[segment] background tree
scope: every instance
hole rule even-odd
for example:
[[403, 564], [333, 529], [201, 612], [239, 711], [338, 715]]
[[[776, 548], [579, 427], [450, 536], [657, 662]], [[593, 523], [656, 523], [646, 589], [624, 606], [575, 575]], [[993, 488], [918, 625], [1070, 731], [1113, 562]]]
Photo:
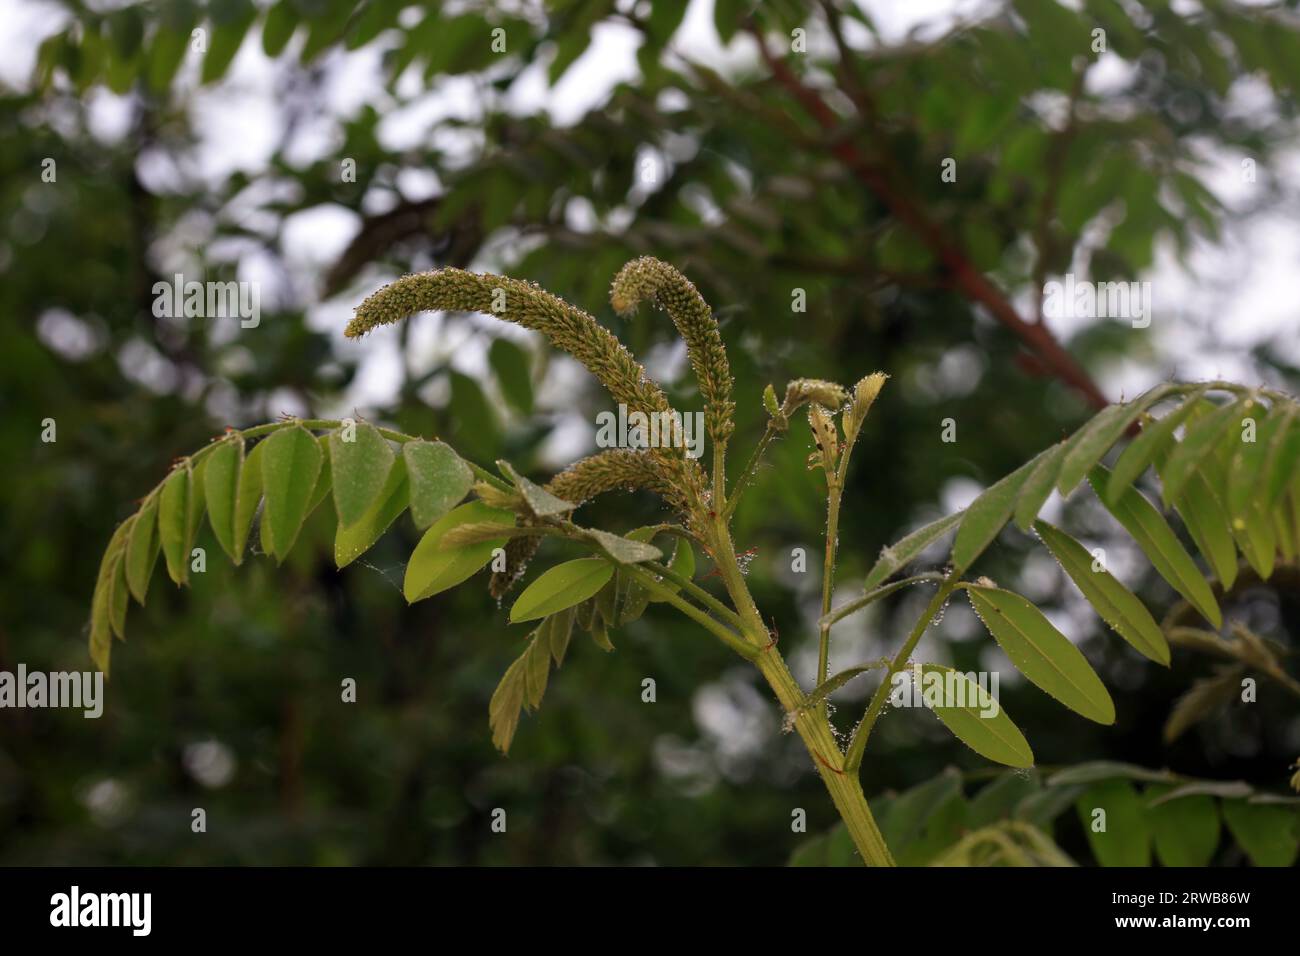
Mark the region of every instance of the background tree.
[[[463, 4], [455, 14], [395, 3], [280, 2], [264, 8], [241, 2], [138, 4], [103, 12], [68, 3], [63, 26], [37, 47], [33, 75], [3, 92], [3, 281], [5, 442], [26, 464], [6, 495], [3, 666], [86, 667], [81, 632], [100, 544], [169, 462], [229, 424], [353, 410], [547, 476], [604, 405], [532, 341], [460, 315], [407, 326], [400, 359], [341, 345], [343, 318], [363, 295], [400, 272], [442, 264], [496, 269], [594, 306], [622, 262], [649, 253], [678, 265], [719, 310], [740, 397], [802, 373], [850, 383], [869, 367], [893, 374], [846, 495], [889, 504], [855, 510], [840, 531], [861, 558], [1018, 466], [1105, 403], [1181, 370], [1189, 351], [1234, 363], [1231, 377], [1296, 388], [1287, 342], [1223, 350], [1220, 325], [1161, 311], [1147, 331], [1108, 321], [1072, 326], [1040, 313], [1043, 282], [1069, 271], [1097, 280], [1132, 279], [1291, 202], [1290, 185], [1270, 172], [1289, 149], [1299, 35], [1290, 9], [1207, 4], [1191, 15], [1156, 5], [1021, 3], [900, 40], [855, 5], [714, 4], [722, 60], [691, 53], [701, 9], [674, 3]], [[403, 609], [392, 592], [415, 535], [408, 527], [366, 559], [372, 573], [336, 574], [324, 531], [277, 573], [263, 560], [234, 573], [215, 562], [183, 605], [162, 588], [135, 628], [158, 635], [120, 656], [107, 717], [93, 726], [62, 712], [1, 712], [0, 818], [7, 861], [779, 862], [807, 842], [786, 826], [792, 807], [823, 807], [810, 766], [746, 673], [729, 671], [724, 649], [680, 639], [652, 612], [629, 637], [629, 653], [577, 653], [505, 763], [482, 732], [487, 697], [518, 648], [499, 616], [465, 593]], [[1037, 719], [1032, 693], [1003, 691], [1048, 766], [1097, 756], [1279, 790], [1300, 746], [1293, 704], [1272, 694], [1164, 743], [1160, 731], [1175, 699], [1213, 667], [1204, 655], [1180, 654], [1166, 673], [1112, 644], [1083, 645], [1116, 692], [1118, 731]], [[776, 447], [734, 534], [756, 553], [749, 584], [814, 671], [820, 580], [790, 572], [790, 548], [820, 549], [817, 477], [803, 466], [812, 440], [800, 425]], [[174, 274], [260, 280], [265, 310], [257, 329], [154, 317], [154, 283]], [[979, 767], [958, 745], [898, 719], [879, 731], [891, 755], [868, 793], [934, 779], [945, 766]], [[610, 36], [635, 44], [636, 71], [578, 118], [551, 115], [570, 77], [609, 57]], [[677, 385], [672, 401], [689, 406], [690, 376], [661, 321], [598, 316]], [[247, 102], [249, 88], [269, 95], [266, 154], [236, 169], [212, 119]], [[1009, 532], [988, 556], [994, 578], [1033, 583], [1043, 604], [1064, 599], [1061, 578]], [[856, 652], [883, 654], [920, 609], [903, 596], [861, 621]], [[1294, 599], [1257, 591], [1243, 606], [1248, 626], [1290, 647]], [[942, 629], [953, 665], [978, 669], [970, 618], [955, 613]], [[1229, 208], [1209, 184], [1251, 159], [1256, 177]], [[222, 841], [193, 840], [187, 811], [200, 804], [224, 821]], [[1056, 814], [1055, 838], [1072, 856], [1089, 857], [1078, 821]], [[1101, 517], [1082, 507], [1070, 520], [1122, 555]], [[492, 806], [510, 806], [512, 839], [496, 841], [483, 821]], [[651, 522], [655, 506], [626, 500], [601, 506]], [[754, 437], [763, 427], [752, 400], [736, 431]], [[1157, 607], [1171, 597], [1154, 576], [1139, 589]], [[338, 702], [342, 678], [358, 680], [358, 704]], [[640, 702], [642, 677], [658, 680], [656, 704]], [[58, 442], [40, 443], [39, 422], [57, 421]], [[957, 422], [958, 442], [940, 441], [942, 419]], [[336, 222], [336, 255], [316, 250]], [[693, 694], [698, 673], [719, 679]], [[845, 563], [845, 583], [867, 571]]]

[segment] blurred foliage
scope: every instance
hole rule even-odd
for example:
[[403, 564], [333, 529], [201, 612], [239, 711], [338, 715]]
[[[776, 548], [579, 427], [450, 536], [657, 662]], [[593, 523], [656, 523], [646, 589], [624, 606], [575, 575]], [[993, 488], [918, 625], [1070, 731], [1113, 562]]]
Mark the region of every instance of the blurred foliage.
[[[1164, 246], [1183, 253], [1286, 191], [1273, 171], [1293, 134], [1300, 37], [1292, 3], [1261, 9], [1207, 1], [1189, 13], [1162, 2], [1022, 0], [936, 37], [885, 43], [862, 8], [794, 2], [716, 1], [714, 27], [734, 53], [759, 29], [805, 84], [824, 93], [842, 127], [828, 135], [753, 56], [700, 64], [673, 47], [687, 6], [679, 0], [431, 5], [325, 0], [169, 0], [100, 6], [65, 0], [41, 5], [64, 24], [39, 46], [30, 84], [0, 91], [0, 324], [0, 437], [12, 460], [4, 494], [0, 669], [84, 670], [87, 607], [102, 543], [169, 463], [222, 429], [346, 404], [364, 349], [339, 345], [344, 315], [364, 294], [397, 273], [444, 264], [509, 271], [595, 310], [619, 265], [652, 253], [682, 268], [719, 313], [738, 384], [737, 469], [762, 425], [761, 388], [804, 374], [849, 382], [878, 367], [893, 376], [863, 434], [841, 525], [840, 580], [851, 590], [882, 545], [929, 517], [961, 482], [987, 485], [1084, 420], [1089, 409], [953, 286], [951, 270], [837, 159], [834, 144], [850, 141], [1017, 303], [1067, 268], [1097, 280], [1136, 277]], [[116, 661], [105, 717], [89, 724], [75, 711], [0, 711], [0, 861], [7, 863], [781, 863], [812, 838], [790, 832], [791, 809], [807, 808], [811, 835], [835, 822], [819, 780], [753, 676], [707, 638], [652, 610], [607, 653], [575, 646], [541, 716], [524, 722], [508, 761], [494, 754], [486, 727], [486, 701], [523, 635], [487, 597], [467, 588], [406, 608], [397, 585], [416, 531], [402, 523], [358, 566], [336, 573], [325, 527], [280, 570], [262, 557], [236, 570], [217, 560], [183, 597], [160, 583]], [[442, 435], [479, 461], [504, 456], [541, 476], [557, 465], [546, 449], [565, 423], [590, 424], [602, 405], [571, 366], [539, 350], [482, 319], [440, 319], [436, 347], [410, 330], [392, 399], [363, 413], [415, 433]], [[1281, 791], [1300, 744], [1294, 703], [1267, 692], [1166, 744], [1160, 730], [1173, 703], [1212, 662], [1184, 653], [1166, 670], [1073, 627], [1117, 700], [1115, 728], [1062, 718], [1045, 697], [1009, 681], [1002, 693], [1046, 766], [1101, 758]], [[774, 452], [734, 528], [739, 547], [757, 549], [750, 582], [795, 664], [815, 655], [816, 574], [790, 574], [790, 548], [818, 549], [822, 515], [806, 429], [798, 425]], [[881, 722], [863, 778], [868, 793], [948, 784], [943, 768], [981, 764], [935, 724], [899, 714]], [[635, 35], [637, 74], [575, 122], [559, 122], [518, 92], [542, 81], [559, 90], [600, 29]], [[274, 144], [264, 165], [226, 170], [204, 112], [241, 93], [240, 64], [271, 57], [255, 81], [275, 106]], [[154, 317], [152, 285], [176, 275], [260, 280], [263, 312], [259, 327]], [[1166, 375], [1157, 339], [1099, 322], [1064, 344], [1095, 377], [1126, 360]], [[903, 594], [838, 631], [834, 661], [851, 663], [894, 646], [919, 608]], [[984, 558], [985, 574], [1034, 586], [1039, 604], [1068, 609], [1060, 574], [1027, 557], [1030, 542], [1010, 530]], [[1300, 611], [1294, 596], [1253, 589], [1234, 608], [1253, 630], [1294, 650]], [[665, 323], [595, 312], [636, 351], [680, 372], [673, 400], [691, 406], [685, 364], [653, 347], [671, 338]], [[320, 211], [346, 215], [356, 233], [338, 257], [305, 260], [291, 233]], [[1255, 160], [1251, 208], [1230, 213], [1207, 187], [1212, 155]], [[371, 55], [381, 75], [373, 95], [343, 114], [332, 108], [344, 73]], [[598, 502], [588, 523], [626, 528], [658, 519], [648, 499]], [[939, 632], [948, 661], [964, 671], [988, 667], [955, 613]], [[1104, 28], [1112, 77], [1100, 91], [1085, 82], [1096, 27]], [[1258, 377], [1295, 389], [1300, 378], [1262, 343]], [[1071, 522], [1104, 544], [1111, 530], [1097, 509], [1072, 505]], [[105, 136], [94, 117], [109, 104], [129, 118], [124, 136]], [[1090, 860], [1084, 836], [1061, 828], [1060, 847], [1075, 860]], [[1170, 592], [1152, 575], [1141, 592], [1154, 607], [1168, 606]], [[1242, 108], [1241, 87], [1269, 93], [1268, 109]], [[489, 831], [491, 808], [509, 810], [508, 837]], [[207, 809], [208, 835], [190, 833], [190, 810]], [[957, 444], [939, 441], [940, 419], [960, 422]], [[341, 703], [340, 681], [357, 679], [358, 703]], [[656, 678], [658, 703], [641, 703], [643, 677]], [[863, 690], [845, 689], [835, 701], [857, 710]], [[57, 422], [57, 443], [39, 441], [45, 418]], [[957, 182], [940, 179], [947, 157], [957, 158]], [[807, 53], [788, 52], [802, 29]]]
[[[1300, 798], [1258, 792], [1242, 781], [1225, 782], [1194, 779], [1117, 762], [1099, 761], [1056, 770], [1041, 767], [1026, 771], [976, 771], [965, 775], [951, 767], [929, 780], [898, 793], [884, 793], [869, 801], [900, 865], [1023, 866], [1151, 866], [1154, 860], [1167, 867], [1222, 865], [1292, 866], [1300, 848]], [[789, 859], [793, 866], [861, 866], [846, 829], [840, 823], [828, 831], [811, 837]]]

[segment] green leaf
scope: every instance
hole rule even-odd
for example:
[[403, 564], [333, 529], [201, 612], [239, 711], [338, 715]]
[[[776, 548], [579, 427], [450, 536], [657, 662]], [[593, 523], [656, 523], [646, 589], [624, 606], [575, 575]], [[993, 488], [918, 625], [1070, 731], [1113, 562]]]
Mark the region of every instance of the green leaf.
[[134, 515], [116, 528], [102, 556], [92, 599], [89, 650], [93, 661], [102, 672], [108, 674], [111, 651], [115, 597], [115, 580], [119, 573], [123, 549], [130, 534]]
[[558, 42], [556, 55], [548, 67], [548, 78], [550, 86], [554, 87], [560, 80], [568, 69], [586, 50], [590, 42], [590, 34], [583, 30], [570, 29], [561, 34]]
[[510, 611], [510, 622], [515, 623], [538, 619], [565, 610], [593, 596], [610, 581], [614, 573], [614, 566], [602, 558], [581, 558], [566, 562], [551, 568], [530, 584], [520, 595]]
[[256, 444], [247, 454], [240, 472], [237, 492], [232, 556], [237, 566], [242, 563], [253, 521], [262, 498], [262, 457], [265, 445], [264, 441]]
[[329, 434], [329, 452], [334, 498], [340, 527], [349, 527], [361, 519], [383, 491], [394, 462], [395, 456], [389, 443], [372, 424], [362, 422], [356, 423], [351, 442], [346, 439], [347, 425]]
[[439, 519], [466, 496], [473, 482], [473, 472], [451, 447], [442, 442], [418, 440], [404, 443], [402, 450], [410, 485], [410, 511], [417, 528], [424, 529]]
[[1224, 819], [1234, 838], [1256, 866], [1267, 867], [1289, 867], [1295, 862], [1297, 851], [1297, 816], [1295, 809], [1287, 806], [1248, 802], [1244, 800], [1226, 800], [1222, 805]]
[[[723, 44], [728, 44], [740, 27], [747, 12], [746, 5], [746, 0], [715, 0], [714, 9], [714, 23], [720, 38]], [[656, 0], [656, 6], [667, 3], [671, 4], [671, 0]]]
[[347, 4], [341, 4], [336, 2], [306, 20], [308, 27], [308, 34], [300, 52], [300, 61], [304, 64], [310, 63], [322, 52], [332, 46], [342, 38], [352, 11]]
[[[120, 639], [125, 641], [125, 622], [128, 606], [129, 591], [125, 575], [125, 552], [119, 548], [118, 556], [113, 561], [108, 580], [110, 625], [112, 633]], [[126, 523], [133, 524], [136, 516], [132, 516]]]
[[371, 41], [382, 31], [397, 24], [397, 16], [405, 5], [404, 0], [370, 0], [349, 24], [346, 33], [346, 49], [351, 50], [358, 49]]
[[451, 388], [451, 395], [447, 409], [448, 418], [454, 425], [454, 431], [451, 436], [457, 448], [462, 450], [471, 458], [482, 460], [496, 451], [500, 441], [498, 420], [476, 379], [451, 369], [448, 373]]
[[1225, 457], [1228, 463], [1226, 479], [1227, 491], [1226, 501], [1230, 515], [1235, 523], [1239, 520], [1244, 523], [1252, 509], [1252, 505], [1266, 496], [1269, 482], [1268, 460], [1271, 450], [1276, 453], [1275, 445], [1282, 444], [1281, 438], [1285, 436], [1285, 426], [1290, 423], [1282, 408], [1262, 416], [1262, 422], [1259, 415], [1253, 416], [1256, 423], [1252, 441], [1246, 441], [1244, 430], [1231, 430], [1227, 433], [1228, 451]]
[[[670, 569], [688, 580], [693, 579], [696, 566], [694, 553], [690, 541], [679, 537], [676, 541], [673, 556], [669, 565]], [[665, 580], [660, 583], [671, 592], [675, 594], [680, 590], [679, 585], [670, 580]], [[653, 601], [661, 601], [665, 598], [656, 595], [649, 599]]]
[[186, 523], [186, 534], [187, 540], [186, 560], [190, 560], [190, 550], [194, 544], [201, 526], [205, 511], [205, 496], [204, 491], [208, 461], [205, 457], [196, 464], [191, 464], [190, 491], [187, 504]]
[[210, 524], [219, 543], [235, 563], [239, 564], [242, 558], [242, 552], [236, 550], [236, 523], [241, 470], [244, 463], [244, 443], [242, 437], [236, 435], [219, 443], [208, 456], [204, 476], [204, 488]]
[[1177, 429], [1195, 409], [1207, 389], [1201, 386], [1189, 394], [1182, 404], [1165, 416], [1147, 425], [1121, 454], [1109, 479], [1104, 497], [1105, 501], [1113, 501], [1131, 485], [1158, 453], [1163, 451]]
[[492, 732], [493, 744], [503, 753], [508, 753], [525, 699], [525, 655], [521, 655], [507, 669], [489, 702], [489, 721]]
[[131, 593], [140, 604], [144, 605], [151, 576], [161, 547], [157, 523], [159, 495], [151, 495], [146, 500], [139, 511], [126, 543], [125, 572]]
[[996, 537], [1011, 516], [1017, 498], [1025, 481], [1044, 457], [1052, 454], [1049, 449], [986, 489], [966, 510], [952, 549], [953, 572], [957, 574], [964, 572]]
[[[1218, 495], [1207, 478], [1203, 467], [1197, 469], [1189, 476], [1181, 493], [1174, 503], [1199, 551], [1206, 559], [1218, 579], [1226, 588], [1231, 587], [1238, 574], [1237, 550], [1233, 537], [1231, 523]], [[1162, 471], [1164, 458], [1157, 455], [1157, 469]]]
[[1038, 463], [1023, 483], [1015, 508], [1015, 519], [1021, 530], [1028, 530], [1034, 520], [1053, 490], [1063, 457], [1067, 449], [1068, 442], [1062, 440], [1037, 457]]
[[525, 654], [526, 661], [524, 670], [525, 698], [526, 706], [531, 710], [535, 710], [540, 706], [547, 685], [550, 667], [549, 639], [546, 633], [545, 622], [534, 631], [534, 635]]
[[800, 847], [791, 854], [787, 864], [791, 867], [860, 867], [864, 864], [844, 823], [839, 823], [826, 834], [807, 837]]
[[870, 591], [913, 560], [931, 544], [953, 528], [962, 519], [963, 511], [939, 519], [912, 532], [893, 545], [882, 549], [879, 558], [868, 573], [864, 586], [864, 591]]
[[1017, 668], [1035, 685], [1077, 713], [1100, 724], [1112, 724], [1115, 718], [1114, 705], [1106, 689], [1081, 652], [1031, 603], [1020, 595], [997, 588], [971, 586], [966, 588], [972, 606], [990, 632]]
[[649, 38], [659, 45], [666, 45], [678, 28], [684, 16], [688, 5], [674, 0], [654, 0], [646, 25]]
[[621, 613], [619, 589], [615, 581], [610, 581], [597, 591], [594, 597], [597, 612], [607, 627], [617, 627]]
[[[1113, 780], [1090, 787], [1077, 801], [1076, 808], [1094, 855], [1100, 864], [1107, 867], [1141, 867], [1150, 865], [1151, 835], [1143, 802], [1131, 784], [1122, 780]], [[1098, 811], [1104, 811], [1103, 818]]]
[[1119, 778], [1149, 782], [1167, 782], [1173, 779], [1169, 771], [1154, 771], [1138, 765], [1114, 761], [1091, 761], [1072, 766], [1058, 772], [1049, 777], [1046, 782], [1048, 786], [1053, 788], [1092, 783]]
[[1250, 502], [1245, 518], [1233, 518], [1233, 532], [1242, 553], [1250, 565], [1263, 580], [1268, 580], [1271, 576], [1275, 565], [1277, 546], [1276, 532], [1271, 517], [1262, 510], [1261, 503], [1257, 498]]
[[408, 505], [409, 485], [404, 460], [398, 460], [390, 470], [383, 489], [362, 518], [347, 528], [340, 527], [336, 530], [334, 554], [337, 567], [342, 569], [368, 550]]
[[1108, 406], [1081, 427], [1069, 441], [1069, 447], [1064, 455], [1056, 486], [1062, 495], [1068, 495], [1116, 442], [1121, 438], [1132, 422], [1148, 408], [1169, 395], [1176, 387], [1166, 383], [1154, 387], [1131, 402]]
[[158, 522], [161, 545], [169, 575], [177, 585], [184, 585], [188, 579], [190, 541], [188, 531], [189, 498], [191, 494], [191, 472], [189, 464], [187, 461], [176, 467], [162, 485], [159, 498]]
[[1290, 480], [1297, 472], [1297, 466], [1300, 462], [1300, 408], [1287, 402], [1282, 409], [1275, 409], [1276, 423], [1272, 432], [1263, 468], [1264, 474], [1264, 502], [1267, 508], [1275, 508], [1281, 500]]
[[323, 456], [317, 439], [299, 423], [276, 431], [265, 438], [261, 463], [265, 504], [262, 521], [269, 537], [267, 542], [278, 562], [282, 562], [296, 540], [301, 529], [320, 470]]
[[532, 415], [534, 403], [529, 356], [525, 350], [513, 342], [503, 338], [495, 338], [489, 348], [488, 359], [502, 394], [511, 407], [524, 415]]
[[549, 647], [556, 668], [562, 665], [572, 634], [575, 617], [575, 608], [568, 608], [547, 618]]
[[262, 43], [265, 54], [273, 59], [281, 53], [291, 38], [299, 21], [292, 0], [279, 0], [267, 13], [262, 32]]
[[1221, 826], [1215, 799], [1204, 795], [1191, 796], [1153, 804], [1152, 799], [1167, 795], [1173, 788], [1170, 784], [1147, 786], [1143, 795], [1148, 802], [1146, 815], [1154, 840], [1156, 854], [1161, 864], [1167, 867], [1208, 867], [1218, 845]]
[[1023, 798], [1014, 810], [1014, 818], [1030, 823], [1050, 833], [1058, 817], [1070, 808], [1083, 790], [1078, 785], [1064, 787], [1046, 787]]
[[256, 16], [257, 10], [249, 0], [213, 0], [211, 8], [212, 12], [211, 33], [201, 72], [201, 82], [205, 84], [218, 80], [224, 75], [239, 49], [248, 30]]
[[617, 624], [622, 627], [642, 617], [650, 602], [649, 592], [620, 567], [616, 584], [618, 595], [619, 617]]
[[308, 503], [307, 512], [307, 518], [312, 515], [332, 489], [332, 470], [329, 452], [329, 435], [321, 435], [316, 439], [321, 448], [321, 468]]
[[966, 806], [962, 794], [961, 777], [952, 767], [933, 778], [898, 795], [880, 814], [880, 828], [899, 865], [910, 866], [925, 863], [937, 852], [953, 843], [964, 828]]
[[184, 58], [190, 42], [193, 18], [186, 14], [184, 23], [169, 24], [165, 22], [160, 24], [150, 43], [148, 55], [148, 79], [150, 87], [158, 93], [167, 90], [180, 64]]
[[[620, 571], [621, 580], [620, 625], [626, 624], [641, 617], [649, 603], [667, 600], [665, 596], [653, 595], [636, 580]], [[695, 576], [695, 557], [689, 541], [683, 538], [677, 538], [673, 555], [669, 565], [672, 570], [689, 580]], [[660, 530], [657, 526], [646, 526], [629, 531], [626, 538], [632, 541], [650, 543]], [[676, 594], [681, 587], [665, 577], [660, 583], [671, 594]]]
[[931, 663], [920, 666], [923, 683], [922, 696], [944, 725], [960, 740], [977, 753], [992, 761], [1017, 768], [1032, 767], [1034, 760], [1032, 750], [1021, 732], [1002, 709], [999, 703], [983, 688], [960, 672], [946, 666]]
[[409, 604], [425, 599], [463, 582], [489, 561], [495, 548], [503, 546], [508, 537], [485, 541], [457, 548], [441, 548], [440, 543], [441, 536], [452, 528], [462, 524], [477, 523], [495, 523], [512, 528], [515, 516], [509, 512], [492, 508], [479, 501], [472, 501], [454, 509], [427, 530], [415, 549], [407, 566], [404, 583], [404, 593]]
[[615, 650], [609, 638], [605, 620], [601, 614], [593, 612], [588, 630], [595, 644], [604, 651], [611, 652]]
[[1178, 496], [1185, 482], [1197, 467], [1214, 449], [1222, 440], [1229, 429], [1250, 413], [1259, 404], [1250, 398], [1245, 398], [1218, 408], [1188, 426], [1182, 441], [1176, 444], [1166, 460], [1162, 480], [1162, 495], [1166, 506]]
[[[1222, 626], [1222, 615], [1209, 585], [1164, 518], [1144, 495], [1130, 487], [1113, 502], [1102, 501], [1115, 518], [1124, 526], [1164, 579], [1217, 628]], [[1088, 477], [1099, 498], [1109, 476], [1104, 466], [1098, 465]]]
[[521, 475], [507, 461], [498, 460], [497, 465], [502, 474], [510, 479], [523, 498], [530, 511], [537, 517], [549, 517], [568, 513], [576, 509], [577, 505], [559, 498]]
[[622, 564], [635, 564], [646, 561], [659, 560], [663, 556], [661, 551], [655, 546], [596, 529], [589, 529], [585, 531], [587, 537], [594, 541], [616, 562]]
[[1168, 667], [1171, 658], [1168, 643], [1156, 622], [1143, 603], [1127, 588], [1102, 567], [1095, 567], [1091, 553], [1070, 535], [1039, 519], [1033, 527], [1043, 542], [1094, 608], [1107, 624], [1140, 653], [1152, 660]]
[[967, 817], [967, 828], [976, 829], [1004, 820], [1014, 819], [1015, 809], [1027, 798], [1041, 791], [1041, 783], [1036, 773], [1004, 772], [982, 788], [970, 801]]

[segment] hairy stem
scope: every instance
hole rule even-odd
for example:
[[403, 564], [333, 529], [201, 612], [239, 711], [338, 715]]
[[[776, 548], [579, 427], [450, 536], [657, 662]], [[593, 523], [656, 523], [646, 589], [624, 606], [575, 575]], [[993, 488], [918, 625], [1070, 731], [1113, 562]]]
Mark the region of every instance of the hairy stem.
[[940, 586], [916, 623], [908, 638], [893, 659], [880, 685], [873, 696], [863, 719], [854, 731], [846, 756], [846, 769], [852, 773], [856, 772], [861, 764], [866, 744], [872, 729], [888, 698], [893, 678], [905, 666], [920, 639], [928, 628], [932, 620], [960, 582], [949, 578]]
[[626, 565], [622, 570], [628, 573], [652, 594], [673, 606], [704, 627], [720, 639], [729, 647], [748, 660], [754, 660], [757, 655], [754, 647], [748, 644], [738, 635], [699, 608], [684, 599], [680, 595], [664, 585], [652, 574], [634, 565]]
[[734, 512], [743, 494], [755, 475], [758, 465], [777, 431], [770, 420], [744, 470], [733, 486], [730, 497], [719, 513], [723, 515], [724, 519], [729, 519]]
[[823, 616], [819, 624], [829, 626], [883, 598], [897, 591], [918, 583], [941, 581], [946, 577], [941, 572], [924, 572], [874, 589], [860, 597], [846, 603]]
[[725, 519], [718, 515], [709, 530], [710, 547], [724, 584], [742, 619], [742, 631], [750, 650], [758, 651], [755, 663], [785, 711], [795, 715], [794, 725], [810, 754], [833, 802], [865, 863], [871, 866], [893, 866], [894, 861], [870, 810], [856, 776], [845, 769], [844, 758], [827, 719], [819, 708], [804, 708], [805, 696], [796, 683], [761, 617], [738, 566]]
[[[825, 618], [830, 614], [838, 536], [839, 514], [843, 488], [836, 475], [828, 474], [826, 539], [823, 570], [821, 616], [819, 627], [819, 645], [818, 668], [816, 683], [823, 683], [829, 677], [829, 648], [831, 624]], [[824, 701], [820, 709], [829, 716], [827, 706]], [[848, 460], [846, 447], [844, 460]]]
[[734, 628], [743, 628], [743, 623], [738, 614], [707, 591], [670, 567], [659, 562], [647, 561], [642, 565], [661, 577], [673, 583], [720, 617]]
[[796, 714], [794, 726], [812, 757], [836, 808], [865, 863], [870, 866], [893, 866], [894, 861], [870, 810], [856, 775], [847, 771], [841, 751], [822, 712], [817, 707], [800, 711], [803, 696], [776, 647], [771, 645], [755, 662], [786, 711]]

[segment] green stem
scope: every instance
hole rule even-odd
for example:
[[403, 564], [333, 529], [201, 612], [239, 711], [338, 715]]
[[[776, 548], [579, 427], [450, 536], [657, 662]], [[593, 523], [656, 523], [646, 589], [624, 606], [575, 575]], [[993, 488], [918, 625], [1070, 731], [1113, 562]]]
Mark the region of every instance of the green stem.
[[832, 625], [896, 591], [918, 583], [944, 580], [944, 575], [939, 572], [924, 572], [874, 589], [860, 597], [847, 602], [821, 618], [819, 625]]
[[704, 589], [666, 565], [653, 561], [644, 562], [642, 566], [651, 570], [661, 577], [677, 585], [726, 621], [734, 628], [740, 628], [744, 625], [738, 614]]
[[744, 492], [752, 481], [759, 463], [777, 431], [770, 419], [765, 430], [741, 475], [734, 484], [729, 498], [720, 512], [724, 519], [730, 519], [734, 512]]
[[805, 696], [794, 680], [767, 629], [739, 569], [725, 519], [717, 515], [710, 530], [710, 547], [725, 587], [742, 620], [742, 632], [750, 650], [758, 651], [755, 663], [785, 711], [794, 716], [794, 726], [814, 760], [817, 770], [864, 862], [872, 866], [893, 866], [894, 861], [869, 808], [857, 777], [844, 766], [844, 758], [827, 719], [820, 709], [804, 707]]
[[870, 866], [894, 866], [894, 860], [870, 810], [856, 775], [849, 772], [827, 721], [817, 708], [800, 711], [803, 695], [775, 646], [758, 656], [757, 666], [787, 712], [795, 713], [794, 726], [808, 749], [837, 810], [865, 863]]
[[871, 700], [864, 718], [855, 729], [846, 756], [846, 769], [852, 773], [856, 772], [861, 764], [866, 744], [872, 729], [888, 698], [893, 678], [905, 666], [919, 641], [940, 609], [961, 582], [948, 580], [940, 586], [913, 628], [907, 640], [896, 654]]
[[720, 639], [729, 647], [748, 660], [754, 660], [757, 655], [757, 649], [744, 641], [741, 637], [661, 583], [654, 575], [634, 565], [626, 565], [621, 568], [649, 591], [663, 601], [670, 604], [704, 627]]
[[829, 648], [831, 624], [826, 619], [830, 612], [834, 579], [834, 573], [838, 539], [838, 526], [842, 489], [836, 475], [828, 475], [826, 538], [824, 556], [822, 590], [821, 619], [819, 625], [819, 647], [817, 684], [824, 682], [829, 677]]
[[713, 444], [713, 464], [712, 483], [713, 487], [711, 507], [715, 512], [722, 511], [726, 508], [726, 493], [725, 460], [726, 446], [725, 442], [715, 440]]

